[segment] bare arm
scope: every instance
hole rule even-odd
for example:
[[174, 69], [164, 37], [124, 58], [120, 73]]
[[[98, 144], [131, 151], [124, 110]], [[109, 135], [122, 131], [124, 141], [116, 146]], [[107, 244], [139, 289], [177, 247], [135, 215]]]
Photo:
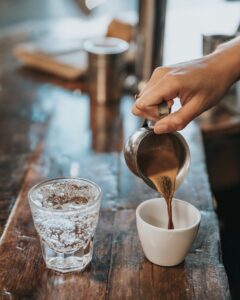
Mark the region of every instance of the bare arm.
[[222, 44], [212, 53], [201, 58], [167, 67], [160, 67], [155, 70], [146, 86], [140, 94], [138, 99], [135, 103], [132, 110], [133, 114], [157, 121], [157, 105], [163, 101], [167, 101], [170, 107], [172, 105], [175, 98], [179, 97], [182, 105], [181, 109], [164, 118], [156, 123], [154, 130], [157, 133], [164, 133], [183, 129], [189, 122], [206, 110], [218, 103], [233, 83], [240, 79], [240, 36], [229, 42]]

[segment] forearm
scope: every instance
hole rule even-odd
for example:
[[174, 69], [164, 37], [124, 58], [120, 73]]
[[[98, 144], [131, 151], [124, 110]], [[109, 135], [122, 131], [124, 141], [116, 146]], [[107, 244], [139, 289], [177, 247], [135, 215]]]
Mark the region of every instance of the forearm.
[[212, 53], [212, 57], [214, 61], [218, 64], [219, 70], [221, 70], [223, 76], [225, 76], [228, 80], [230, 85], [240, 79], [240, 37], [238, 37], [226, 43], [219, 45], [216, 50]]
[[154, 129], [155, 133], [164, 133], [183, 129], [189, 122], [204, 111], [217, 104], [222, 98], [233, 83], [240, 79], [240, 37], [221, 45], [212, 53], [201, 58], [167, 67], [157, 68], [152, 75], [150, 80], [135, 103], [132, 111], [136, 115], [155, 120], [159, 117], [156, 106], [163, 101], [167, 101], [171, 106], [173, 101], [176, 97], [180, 98], [182, 106], [179, 110], [161, 119], [155, 124]]

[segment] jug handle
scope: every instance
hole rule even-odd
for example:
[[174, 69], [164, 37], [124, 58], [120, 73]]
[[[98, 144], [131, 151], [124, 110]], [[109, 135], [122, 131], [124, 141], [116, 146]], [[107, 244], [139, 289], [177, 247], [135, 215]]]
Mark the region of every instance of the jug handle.
[[[171, 108], [168, 107], [167, 102], [164, 101], [159, 104], [158, 103], [158, 108], [159, 120], [163, 118], [169, 114], [171, 113]], [[143, 123], [142, 127], [147, 128], [152, 130], [153, 129], [156, 122], [156, 121], [149, 120], [145, 119]]]

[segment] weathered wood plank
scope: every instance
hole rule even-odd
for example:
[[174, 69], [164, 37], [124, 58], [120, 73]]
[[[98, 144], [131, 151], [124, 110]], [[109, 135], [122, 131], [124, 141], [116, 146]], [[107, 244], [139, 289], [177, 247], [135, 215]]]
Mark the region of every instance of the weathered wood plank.
[[32, 167], [28, 173], [22, 189], [14, 206], [8, 221], [7, 225], [0, 241], [0, 268], [1, 272], [0, 281], [0, 295], [5, 296], [19, 297], [21, 299], [53, 299], [55, 296], [58, 299], [76, 299], [76, 295], [79, 295], [79, 299], [104, 299], [107, 283], [111, 252], [112, 228], [115, 213], [111, 211], [101, 212], [99, 225], [96, 233], [93, 260], [92, 264], [82, 273], [76, 273], [64, 275], [59, 274], [46, 269], [43, 259], [37, 234], [33, 224], [30, 210], [27, 199], [27, 194], [30, 187], [35, 183], [39, 181], [39, 173]]
[[[203, 295], [207, 299], [229, 299], [229, 293], [227, 288], [224, 268], [219, 260], [219, 237], [212, 225], [216, 225], [216, 218], [214, 213], [206, 212], [202, 214], [202, 223], [198, 237], [184, 263], [174, 268], [168, 268], [153, 266], [144, 256], [137, 235], [135, 223], [135, 210], [120, 210], [115, 213], [110, 211], [102, 212], [95, 240], [94, 258], [90, 267], [82, 273], [62, 275], [45, 269], [37, 236], [32, 223], [29, 209], [26, 199], [26, 192], [29, 187], [25, 187], [19, 199], [19, 203], [15, 208], [15, 212], [1, 241], [0, 248], [0, 263], [1, 271], [0, 288], [1, 292], [5, 291], [13, 295], [30, 296], [39, 299], [51, 299], [55, 296], [59, 299], [74, 299], [78, 294], [80, 299], [97, 299], [104, 299], [105, 295], [110, 299], [203, 299]], [[12, 275], [17, 281], [12, 281]], [[109, 277], [108, 288], [106, 282]], [[32, 173], [31, 178], [35, 181]], [[36, 276], [32, 277], [33, 271]], [[212, 229], [207, 231], [206, 227]]]
[[[32, 223], [29, 209], [26, 199], [27, 191], [31, 185], [49, 175], [56, 176], [60, 173], [65, 176], [69, 169], [68, 160], [62, 164], [47, 155], [52, 153], [50, 144], [46, 141], [44, 148], [40, 149], [27, 175], [23, 189], [20, 194], [16, 205], [9, 220], [8, 226], [2, 238], [0, 246], [0, 266], [4, 273], [0, 282], [1, 291], [25, 297], [35, 297], [39, 299], [49, 299], [54, 296], [67, 295], [73, 300], [77, 293], [93, 299], [97, 296], [100, 300], [106, 296], [110, 299], [147, 299], [157, 299], [160, 295], [167, 299], [174, 299], [176, 295], [185, 299], [199, 299], [203, 296], [212, 299], [228, 299], [228, 293], [227, 282], [222, 264], [219, 260], [219, 238], [215, 214], [211, 212], [203, 212], [202, 226], [197, 240], [192, 250], [183, 264], [175, 268], [165, 268], [154, 266], [145, 259], [137, 237], [135, 222], [135, 209], [122, 209], [112, 212], [116, 206], [112, 205], [105, 207], [98, 230], [100, 236], [96, 236], [97, 241], [93, 264], [81, 276], [73, 275], [61, 275], [60, 278], [64, 278], [61, 288], [56, 289], [55, 280], [62, 282], [57, 275], [52, 276], [50, 271], [46, 271], [41, 255], [37, 236]], [[82, 172], [87, 169], [91, 172], [95, 170], [102, 176], [109, 165], [104, 157], [93, 155], [85, 158], [85, 168], [82, 164]], [[112, 173], [102, 177], [102, 186], [107, 186], [110, 178], [114, 181], [114, 177]], [[13, 275], [19, 283], [18, 285], [8, 281]], [[34, 271], [36, 275], [29, 286], [28, 282]], [[77, 288], [68, 290], [67, 286], [71, 285], [72, 281]], [[116, 200], [119, 194], [115, 193], [111, 199]], [[206, 285], [199, 285], [199, 280], [206, 282]], [[99, 159], [103, 159], [102, 168], [100, 163]], [[112, 163], [111, 156], [108, 156], [109, 162]], [[96, 278], [103, 281], [99, 283]], [[88, 164], [95, 161], [97, 163]], [[20, 274], [18, 278], [15, 274]], [[215, 290], [211, 289], [215, 285]]]
[[14, 155], [0, 156], [0, 176], [1, 180], [0, 181], [0, 236], [1, 236], [9, 214], [10, 214], [11, 209], [14, 204], [23, 181], [26, 172], [30, 157], [24, 154], [25, 155]]
[[[19, 68], [8, 49], [27, 36], [23, 36], [6, 39], [6, 43], [0, 43], [0, 61], [2, 68], [0, 91], [0, 161], [1, 167], [0, 204], [4, 211], [0, 214], [0, 224], [4, 225], [16, 197], [18, 200], [12, 211], [0, 243], [0, 299], [117, 299], [230, 299], [227, 279], [220, 257], [218, 224], [211, 203], [211, 195], [206, 172], [200, 132], [195, 124], [191, 124], [184, 133], [189, 144], [192, 155], [192, 163], [190, 172], [183, 185], [175, 195], [194, 204], [202, 211], [202, 223], [198, 237], [184, 263], [174, 268], [165, 268], [152, 265], [144, 256], [137, 235], [135, 223], [135, 208], [141, 201], [157, 196], [157, 193], [148, 188], [143, 182], [128, 171], [122, 156], [118, 154], [126, 138], [142, 123], [130, 114], [133, 99], [127, 96], [122, 99], [119, 107], [113, 106], [101, 108], [90, 104], [89, 97], [79, 93], [87, 90], [87, 84], [79, 82], [68, 83], [47, 75]], [[39, 241], [33, 225], [27, 199], [28, 188], [42, 179], [59, 176], [78, 176], [94, 180], [102, 187], [104, 194], [99, 224], [96, 235], [93, 262], [83, 273], [75, 273], [62, 275], [46, 269], [41, 255]], [[36, 149], [38, 143], [43, 141], [42, 147]], [[23, 180], [26, 170], [28, 171], [23, 184]], [[29, 157], [32, 161], [29, 169]]]
[[144, 259], [141, 248], [139, 247], [139, 243], [138, 238], [136, 234], [135, 223], [135, 214], [133, 210], [121, 210], [117, 211], [116, 218], [114, 224], [114, 234], [112, 244], [112, 253], [111, 268], [109, 276], [108, 291], [108, 299], [139, 299], [139, 265]]
[[108, 288], [108, 299], [217, 299], [230, 299], [226, 275], [222, 263], [220, 259], [221, 255], [219, 251], [219, 234], [215, 229], [217, 225], [216, 215], [212, 212], [203, 212], [199, 234], [184, 262], [175, 268], [160, 267], [152, 264], [145, 258], [138, 239], [135, 223], [135, 209], [117, 211], [114, 226], [114, 230], [112, 256], [112, 260]]

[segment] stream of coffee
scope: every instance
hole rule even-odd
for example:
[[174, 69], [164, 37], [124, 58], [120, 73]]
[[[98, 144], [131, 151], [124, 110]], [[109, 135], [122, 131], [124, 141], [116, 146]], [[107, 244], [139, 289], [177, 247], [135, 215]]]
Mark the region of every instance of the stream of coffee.
[[174, 143], [171, 143], [170, 138], [166, 140], [168, 147], [166, 148], [154, 148], [143, 153], [141, 158], [142, 164], [141, 168], [144, 174], [152, 181], [156, 188], [162, 195], [166, 201], [168, 213], [168, 229], [174, 229], [174, 226], [172, 218], [172, 200], [175, 190], [175, 184], [176, 178], [179, 168], [179, 160], [177, 156], [175, 146], [174, 148]]

